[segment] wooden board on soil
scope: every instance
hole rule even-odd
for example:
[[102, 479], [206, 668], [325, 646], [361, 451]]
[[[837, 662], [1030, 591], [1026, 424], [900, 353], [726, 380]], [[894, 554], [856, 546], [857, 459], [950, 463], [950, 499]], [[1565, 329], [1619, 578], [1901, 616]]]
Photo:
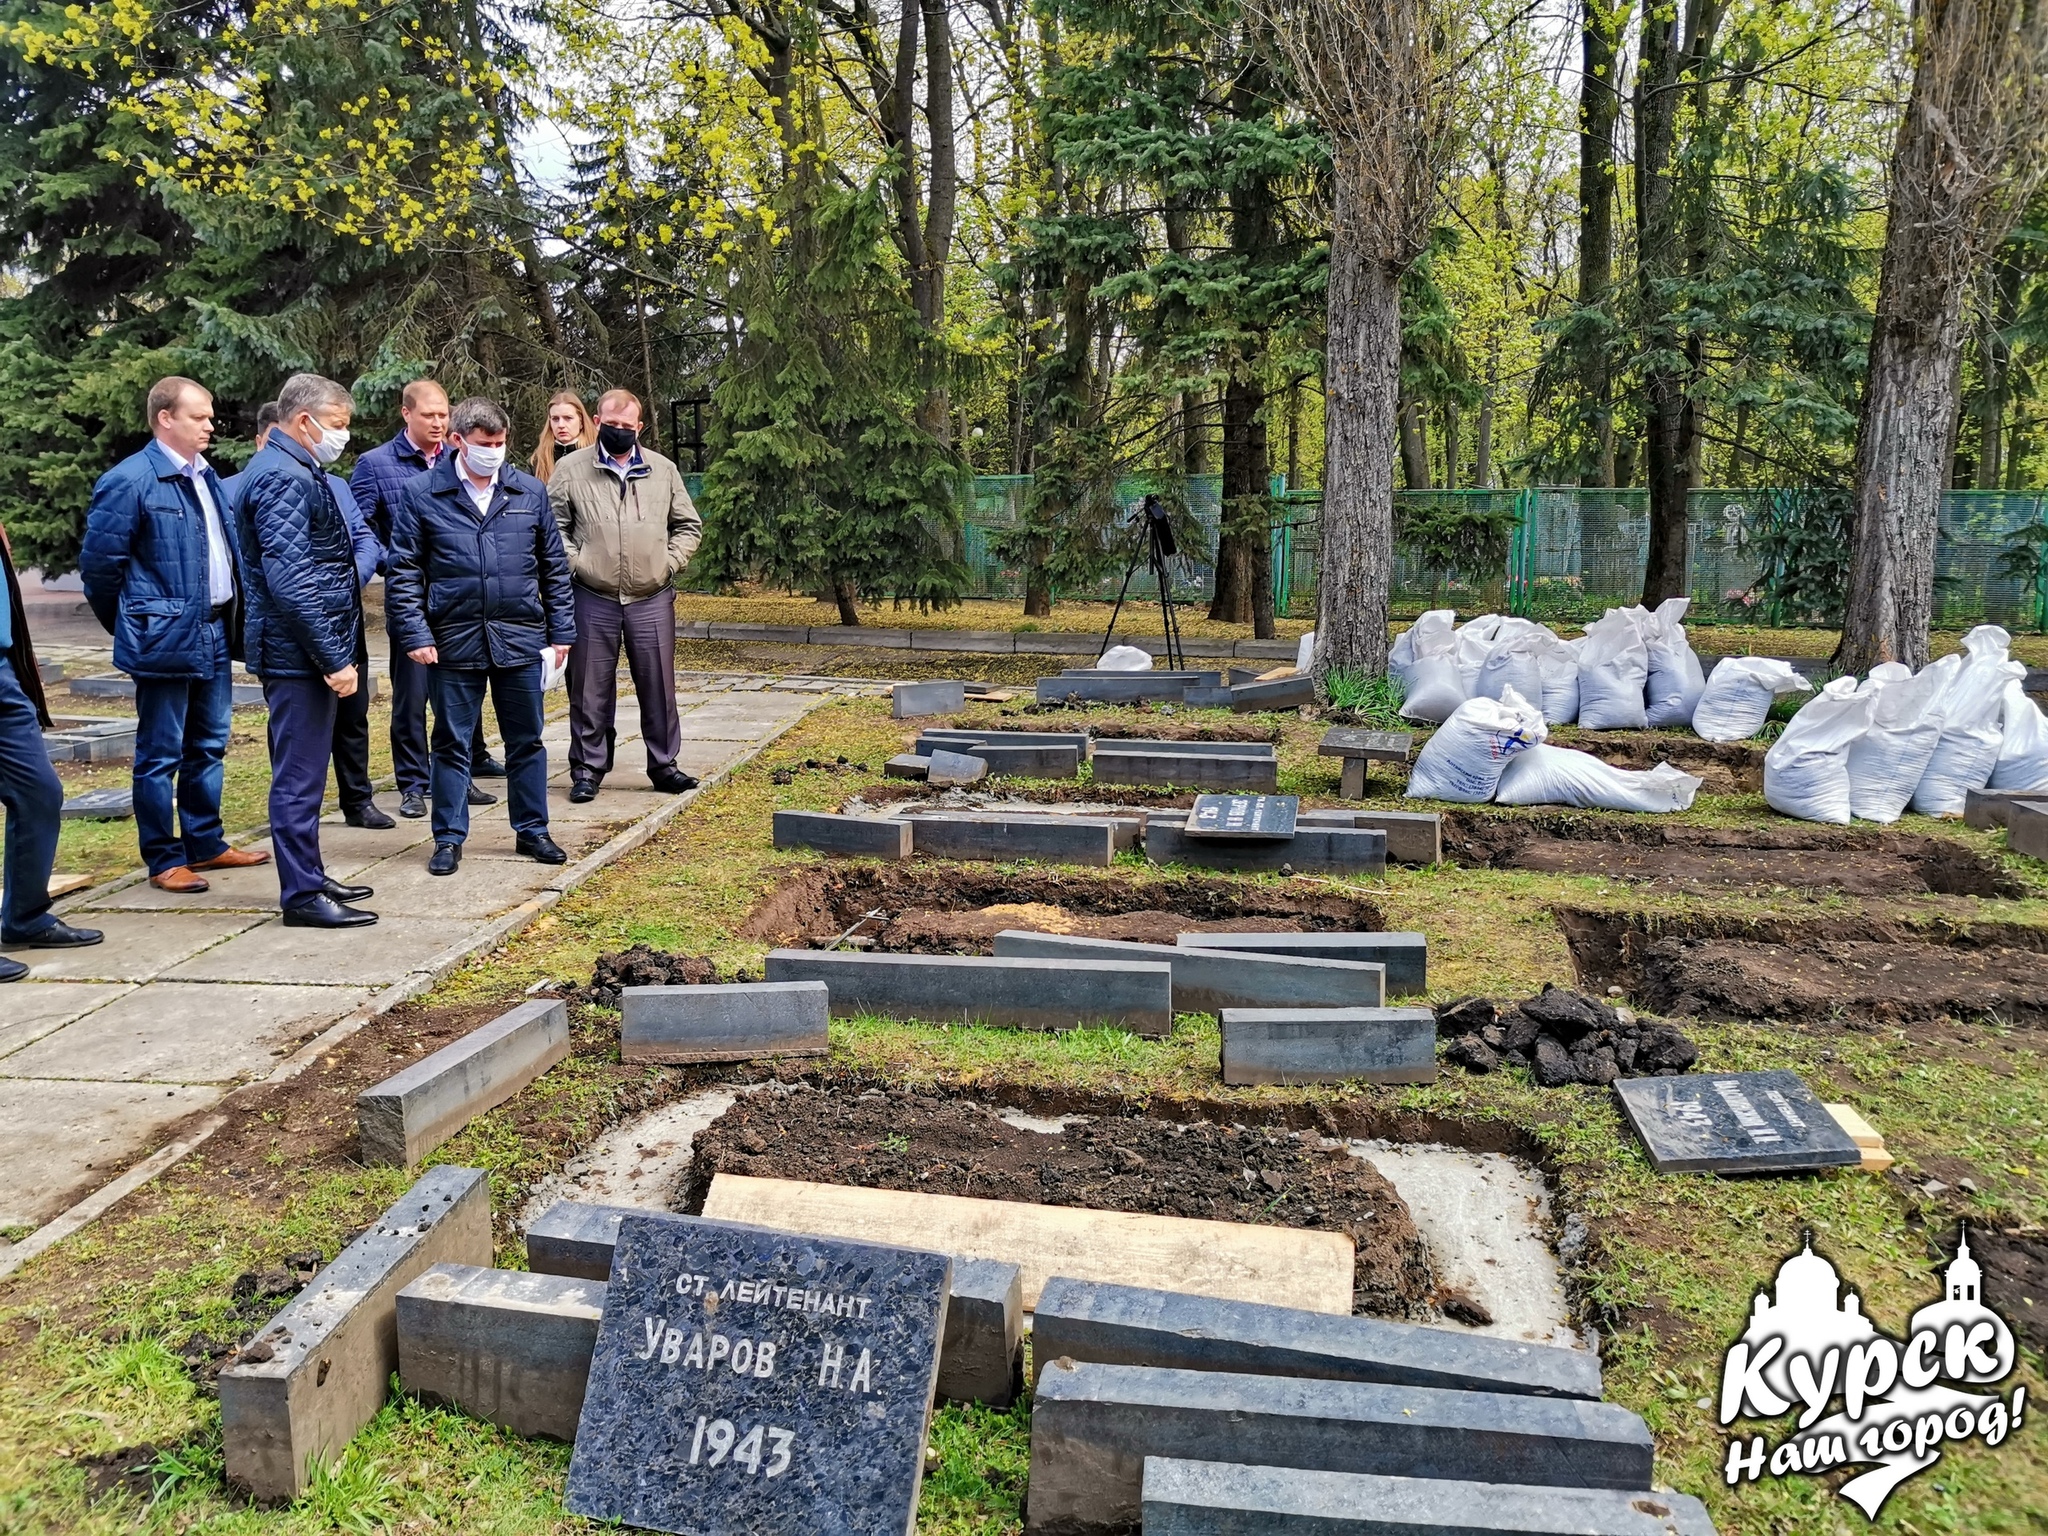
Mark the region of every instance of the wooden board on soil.
[[1352, 1305], [1353, 1244], [1342, 1234], [1122, 1212], [721, 1174], [713, 1178], [704, 1216], [817, 1235], [879, 1242], [1017, 1264], [1022, 1272], [1023, 1304], [1030, 1311], [1045, 1283], [1055, 1275], [1348, 1315]]

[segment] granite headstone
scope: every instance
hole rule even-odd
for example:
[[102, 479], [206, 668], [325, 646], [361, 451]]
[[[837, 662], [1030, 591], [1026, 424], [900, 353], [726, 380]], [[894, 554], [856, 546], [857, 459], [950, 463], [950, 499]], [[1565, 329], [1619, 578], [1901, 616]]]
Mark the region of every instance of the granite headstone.
[[1785, 1172], [1861, 1164], [1861, 1151], [1807, 1086], [1791, 1071], [1769, 1071], [1617, 1080], [1614, 1087], [1624, 1110], [1640, 1136], [1654, 1168], [1661, 1172]]
[[758, 1229], [629, 1215], [622, 1221], [568, 1481], [565, 1505], [578, 1515], [693, 1536], [906, 1536], [914, 1523], [952, 1263], [946, 1255]]
[[1300, 798], [1292, 795], [1198, 794], [1184, 828], [1186, 836], [1207, 840], [1280, 841], [1294, 837]]

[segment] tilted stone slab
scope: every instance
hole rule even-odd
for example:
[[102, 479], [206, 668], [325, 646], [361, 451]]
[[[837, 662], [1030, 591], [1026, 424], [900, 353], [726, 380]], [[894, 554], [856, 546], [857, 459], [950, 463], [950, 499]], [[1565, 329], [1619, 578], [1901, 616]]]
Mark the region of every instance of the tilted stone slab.
[[1284, 866], [1296, 873], [1373, 876], [1385, 873], [1388, 834], [1378, 830], [1299, 826], [1293, 839], [1283, 844], [1225, 844], [1186, 837], [1183, 820], [1155, 816], [1146, 823], [1146, 853], [1153, 864], [1178, 864], [1242, 872], [1277, 872]]
[[925, 780], [929, 773], [932, 759], [929, 755], [914, 753], [903, 753], [891, 757], [885, 761], [883, 768], [885, 777], [919, 781]]
[[397, 1293], [436, 1262], [488, 1265], [492, 1254], [488, 1178], [484, 1170], [442, 1166], [430, 1170], [363, 1235], [349, 1246], [261, 1330], [218, 1377], [226, 1476], [230, 1483], [262, 1501], [290, 1500], [306, 1488], [314, 1465], [333, 1465], [355, 1434], [383, 1406], [390, 1376], [399, 1368], [395, 1314]]
[[1130, 1526], [1140, 1519], [1142, 1473], [1147, 1456], [1407, 1477], [1458, 1477], [1547, 1486], [1648, 1490], [1652, 1469], [1652, 1438], [1640, 1417], [1616, 1404], [1418, 1387], [1073, 1362], [1056, 1358], [1038, 1373], [1034, 1400], [1026, 1530], [1038, 1536]]
[[1674, 1493], [1561, 1488], [1448, 1479], [1395, 1477], [1147, 1457], [1143, 1476], [1142, 1519], [1145, 1536], [1434, 1536], [1479, 1536], [1506, 1532], [1516, 1536], [1716, 1536], [1710, 1516], [1699, 1499]]
[[779, 810], [773, 813], [774, 846], [778, 849], [809, 849], [834, 855], [906, 860], [910, 855], [910, 835], [906, 824], [896, 819], [847, 816], [809, 811]]
[[1176, 937], [1176, 947], [1241, 951], [1275, 955], [1381, 964], [1386, 970], [1386, 993], [1396, 996], [1424, 994], [1427, 990], [1427, 939], [1422, 933], [1409, 931], [1284, 933], [1215, 931], [1182, 933]]
[[1381, 1083], [1427, 1083], [1436, 1079], [1434, 1011], [1429, 1008], [1362, 1007], [1358, 1008], [1225, 1008], [1220, 1015], [1222, 1080], [1229, 1085], [1289, 1085], [1338, 1082], [1357, 1079]]
[[937, 1382], [937, 1396], [948, 1401], [985, 1403], [999, 1407], [1008, 1407], [1023, 1389], [1023, 1313], [1021, 1268], [1013, 1263], [987, 1259], [955, 1259]]
[[1204, 682], [1204, 674], [1151, 672], [1042, 677], [1036, 684], [1036, 701], [1041, 704], [1064, 702], [1071, 698], [1087, 702], [1133, 702], [1141, 700], [1161, 700], [1179, 702], [1187, 686], [1210, 686], [1215, 674], [1209, 674], [1210, 682]]
[[977, 730], [954, 728], [926, 727], [920, 734], [920, 741], [942, 744], [948, 741], [980, 742], [988, 741], [1000, 744], [1070, 746], [1079, 751], [1088, 751], [1092, 740], [1087, 732], [1038, 732], [989, 729]]
[[981, 815], [910, 816], [913, 852], [916, 856], [959, 860], [1005, 862], [1024, 859], [1105, 868], [1113, 862], [1117, 839], [1117, 826], [1107, 818], [1004, 816], [992, 813]]
[[2007, 827], [2009, 846], [2013, 852], [2040, 860], [2048, 860], [2048, 804], [2016, 803], [2009, 808]]
[[2030, 790], [2007, 790], [1971, 789], [1966, 794], [1965, 824], [1973, 828], [1984, 829], [2007, 825], [2011, 806], [2016, 802], [2048, 805], [2048, 789]]
[[569, 1053], [570, 1037], [565, 1004], [560, 999], [538, 999], [514, 1009], [358, 1095], [356, 1105], [363, 1162], [408, 1167], [463, 1128], [471, 1119], [504, 1102]]
[[962, 745], [963, 753], [984, 761], [990, 774], [995, 776], [1058, 779], [1071, 779], [1077, 775], [1082, 756], [1081, 751], [1073, 746], [1044, 744], [1010, 744], [985, 741]]
[[622, 989], [621, 1055], [624, 1061], [678, 1064], [751, 1060], [772, 1055], [806, 1056], [828, 1054], [829, 995], [821, 982], [769, 982], [757, 983], [630, 987]]
[[1096, 750], [1101, 753], [1130, 752], [1145, 754], [1247, 756], [1277, 757], [1277, 750], [1271, 742], [1203, 741], [1174, 741], [1146, 738], [1101, 738], [1096, 741]]
[[965, 706], [965, 683], [954, 679], [895, 683], [891, 691], [892, 717], [901, 719], [957, 711]]
[[960, 785], [978, 782], [988, 777], [991, 770], [986, 758], [941, 749], [933, 751], [927, 759], [926, 781], [934, 785], [941, 786]]
[[1364, 1382], [1598, 1401], [1602, 1392], [1600, 1363], [1594, 1353], [1439, 1328], [1059, 1276], [1044, 1284], [1033, 1317], [1034, 1356], [1040, 1374], [1055, 1359], [1219, 1372]]
[[1206, 753], [1108, 752], [1099, 744], [1094, 760], [1094, 777], [1099, 783], [1165, 786], [1270, 793], [1277, 789], [1277, 759], [1269, 755]]
[[406, 1391], [522, 1434], [574, 1442], [606, 1292], [604, 1281], [445, 1263], [435, 1265], [397, 1293], [396, 1314], [400, 1382]]
[[1226, 686], [1219, 685], [1208, 687], [1190, 687], [1183, 691], [1182, 704], [1192, 708], [1229, 708], [1232, 702], [1232, 690]]
[[[938, 1380], [938, 1394], [956, 1401], [981, 1401], [1007, 1407], [1022, 1386], [1022, 1289], [1019, 1266], [1001, 1261], [955, 1257]], [[685, 1223], [705, 1223], [708, 1219], [652, 1210], [563, 1201], [549, 1208], [526, 1231], [526, 1248], [530, 1269], [537, 1274], [601, 1282], [608, 1279], [621, 1220], [629, 1214]], [[586, 1351], [582, 1364], [587, 1372], [590, 1357]]]
[[1316, 703], [1313, 681], [1307, 674], [1264, 682], [1254, 682], [1233, 688], [1231, 706], [1235, 713], [1298, 708]]
[[774, 981], [821, 980], [830, 988], [832, 1014], [839, 1017], [867, 1015], [935, 1022], [964, 1022], [1034, 1029], [1065, 1029], [1103, 1024], [1145, 1035], [1165, 1036], [1171, 1030], [1173, 1001], [1170, 964], [1122, 959], [1087, 960], [851, 953], [780, 949], [767, 955], [767, 978]]
[[1376, 964], [1255, 954], [1241, 951], [1207, 950], [1007, 929], [997, 934], [994, 945], [997, 957], [1029, 957], [1072, 962], [1158, 962], [1171, 966], [1173, 1005], [1176, 1011], [1213, 1013], [1225, 1008], [1278, 1006], [1379, 1007], [1384, 1003], [1385, 969]]

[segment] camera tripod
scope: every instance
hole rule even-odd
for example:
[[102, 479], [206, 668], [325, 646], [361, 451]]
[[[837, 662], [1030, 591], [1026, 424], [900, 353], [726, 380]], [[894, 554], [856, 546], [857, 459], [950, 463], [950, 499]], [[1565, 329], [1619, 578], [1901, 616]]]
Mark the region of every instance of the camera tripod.
[[1098, 653], [1098, 658], [1108, 647], [1132, 580], [1141, 561], [1147, 561], [1157, 583], [1161, 605], [1168, 671], [1184, 670], [1184, 659], [1167, 562], [1178, 553], [1168, 511], [1156, 495], [1146, 495], [1142, 507], [1145, 533], [1143, 547], [1133, 553], [1115, 606]]

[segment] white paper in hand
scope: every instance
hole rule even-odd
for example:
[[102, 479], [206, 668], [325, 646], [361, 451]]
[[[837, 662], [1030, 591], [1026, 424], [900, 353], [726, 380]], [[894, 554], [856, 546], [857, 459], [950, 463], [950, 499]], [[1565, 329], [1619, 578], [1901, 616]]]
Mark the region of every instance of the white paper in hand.
[[556, 659], [556, 649], [552, 646], [543, 646], [538, 653], [541, 669], [541, 688], [545, 691], [562, 685], [566, 674], [566, 654], [559, 663]]

